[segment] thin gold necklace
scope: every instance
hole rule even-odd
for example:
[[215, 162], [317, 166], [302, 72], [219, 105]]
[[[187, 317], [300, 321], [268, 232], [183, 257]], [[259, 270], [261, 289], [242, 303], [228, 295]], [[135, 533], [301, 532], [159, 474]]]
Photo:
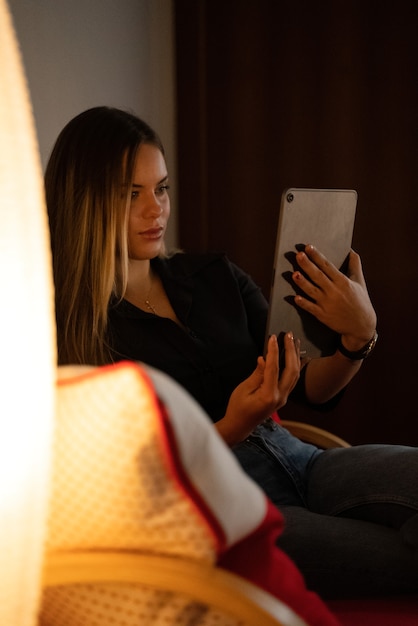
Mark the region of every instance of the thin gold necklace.
[[152, 274], [151, 275], [151, 283], [149, 291], [147, 296], [145, 300], [145, 304], [148, 310], [152, 312], [154, 315], [158, 315], [157, 314], [155, 307], [151, 304], [150, 299], [151, 292], [153, 287], [153, 283]]

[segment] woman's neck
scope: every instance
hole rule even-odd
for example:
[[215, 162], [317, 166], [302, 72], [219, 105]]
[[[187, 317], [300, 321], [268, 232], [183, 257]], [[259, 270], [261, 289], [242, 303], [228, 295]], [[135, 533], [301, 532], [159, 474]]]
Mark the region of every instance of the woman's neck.
[[130, 259], [129, 262], [127, 287], [125, 296], [129, 299], [129, 293], [147, 292], [152, 282], [152, 273], [150, 260], [134, 260]]
[[183, 329], [184, 327], [178, 318], [170, 302], [158, 273], [154, 273], [149, 260], [142, 261], [130, 260], [129, 264], [128, 283], [125, 295], [125, 299], [135, 306], [149, 313], [153, 313], [156, 316], [170, 319]]

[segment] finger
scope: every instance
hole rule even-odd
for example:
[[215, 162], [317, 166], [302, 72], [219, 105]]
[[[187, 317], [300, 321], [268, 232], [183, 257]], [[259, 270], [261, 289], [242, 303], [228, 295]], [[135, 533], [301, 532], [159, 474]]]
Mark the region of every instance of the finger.
[[318, 250], [311, 244], [305, 245], [305, 250], [297, 253], [296, 258], [299, 265], [308, 275], [312, 280], [318, 284], [320, 279], [324, 276], [333, 281], [340, 273], [338, 269]]
[[301, 343], [300, 339], [294, 339], [295, 348], [296, 356], [296, 364], [299, 366], [301, 358]]
[[361, 260], [360, 256], [355, 251], [351, 250], [349, 255], [348, 272], [348, 277], [355, 282], [356, 282], [366, 288], [366, 284], [363, 272]]
[[249, 393], [252, 393], [258, 389], [263, 383], [264, 379], [265, 363], [263, 358], [259, 357], [257, 361], [257, 365], [255, 369], [246, 380], [242, 382], [245, 387]]
[[272, 335], [269, 339], [267, 348], [267, 352], [265, 361], [264, 378], [264, 383], [270, 388], [274, 387], [277, 383], [277, 381], [279, 374], [279, 352], [278, 343], [276, 335]]
[[285, 351], [285, 359], [286, 367], [288, 366], [297, 365], [299, 359], [300, 345], [300, 341], [294, 338], [293, 333], [290, 332], [286, 334], [284, 339]]
[[293, 273], [292, 278], [293, 281], [298, 288], [304, 292], [306, 296], [313, 300], [317, 300], [320, 294], [323, 290], [321, 289], [315, 284], [302, 275], [302, 273], [298, 271]]
[[300, 368], [300, 339], [294, 339], [292, 333], [287, 333], [284, 340], [286, 353], [285, 354], [285, 366], [281, 378], [281, 383], [291, 391], [299, 376]]
[[296, 305], [305, 311], [311, 314], [322, 321], [320, 318], [322, 312], [322, 308], [317, 304], [309, 299], [305, 298], [299, 294], [294, 297], [294, 301]]

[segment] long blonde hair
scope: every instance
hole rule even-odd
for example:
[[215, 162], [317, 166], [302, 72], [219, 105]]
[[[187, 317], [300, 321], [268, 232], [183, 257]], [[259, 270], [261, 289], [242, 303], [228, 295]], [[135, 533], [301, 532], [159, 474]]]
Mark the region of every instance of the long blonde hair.
[[103, 364], [111, 361], [107, 331], [108, 308], [112, 297], [122, 298], [127, 284], [128, 252], [127, 247], [127, 223], [131, 185], [135, 160], [138, 149], [143, 143], [155, 145], [165, 154], [159, 137], [145, 122], [131, 113], [108, 107], [95, 107], [82, 113], [70, 121], [60, 133], [51, 154], [45, 173], [46, 198], [50, 225], [53, 262], [59, 364], [76, 363]]

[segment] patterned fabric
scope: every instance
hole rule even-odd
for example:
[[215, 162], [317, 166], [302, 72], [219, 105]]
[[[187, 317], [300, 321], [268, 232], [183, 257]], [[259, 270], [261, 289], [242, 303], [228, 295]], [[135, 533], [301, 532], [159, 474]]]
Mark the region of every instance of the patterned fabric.
[[155, 590], [137, 585], [112, 585], [83, 585], [51, 589], [44, 594], [43, 613], [40, 622], [42, 626], [182, 626], [248, 626], [243, 622], [239, 622], [225, 613], [198, 603], [183, 595]]
[[[274, 544], [282, 528], [282, 517], [260, 489], [243, 471], [196, 402], [165, 374], [132, 362], [122, 362], [117, 365], [99, 368], [79, 367], [60, 368], [57, 389], [56, 424], [54, 437], [52, 491], [49, 515], [47, 549], [125, 549], [183, 557], [208, 564], [217, 564], [248, 579], [281, 599], [312, 626], [336, 626], [337, 622], [317, 596], [307, 591], [300, 573], [295, 566]], [[39, 624], [45, 626], [238, 626], [237, 620], [186, 595], [157, 590], [140, 585], [86, 584], [48, 588], [44, 593]]]
[[[121, 363], [116, 366], [97, 369], [83, 368], [61, 368], [58, 385], [52, 493], [47, 544], [47, 549], [129, 548], [147, 552], [177, 555], [214, 563], [221, 545], [225, 544], [225, 535], [200, 497], [192, 498], [195, 488], [188, 480], [177, 457], [177, 449], [169, 420], [145, 370], [131, 363]], [[181, 624], [231, 626], [237, 622], [184, 596], [130, 585], [82, 585], [48, 589], [44, 595], [40, 624], [44, 626], [124, 626]], [[215, 434], [205, 417], [199, 415], [204, 436], [200, 439], [205, 448]], [[187, 456], [196, 458], [196, 452], [204, 453], [195, 439]], [[177, 402], [177, 414], [187, 418], [190, 411], [183, 401], [183, 412]], [[199, 465], [205, 464], [205, 458], [198, 454]]]
[[47, 548], [137, 548], [147, 551], [184, 555], [213, 562], [215, 558], [215, 541], [188, 498], [184, 497], [171, 470], [164, 440], [165, 416], [146, 373], [138, 367], [128, 364], [111, 368], [96, 369], [78, 377], [60, 381], [58, 385], [52, 503]]

